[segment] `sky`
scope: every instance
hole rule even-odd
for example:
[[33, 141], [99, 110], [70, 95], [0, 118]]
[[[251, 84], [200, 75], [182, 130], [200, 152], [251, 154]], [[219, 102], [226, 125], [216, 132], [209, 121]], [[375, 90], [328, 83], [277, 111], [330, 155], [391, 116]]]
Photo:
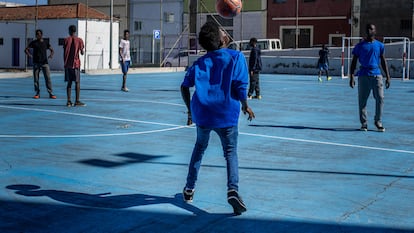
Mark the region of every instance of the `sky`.
[[[17, 3], [22, 4], [30, 5], [34, 5], [36, 4], [36, 0], [0, 0], [0, 1], [5, 2]], [[37, 0], [37, 1], [39, 5], [43, 5], [47, 4], [47, 0]]]

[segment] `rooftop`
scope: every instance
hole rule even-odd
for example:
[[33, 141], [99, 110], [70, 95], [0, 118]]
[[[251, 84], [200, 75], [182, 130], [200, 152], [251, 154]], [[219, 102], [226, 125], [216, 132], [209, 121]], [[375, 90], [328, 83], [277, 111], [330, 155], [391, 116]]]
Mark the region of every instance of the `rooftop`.
[[4, 7], [0, 7], [0, 21], [25, 20], [32, 20], [36, 18], [36, 11], [38, 20], [47, 19], [65, 19], [76, 18], [87, 19], [85, 18], [94, 19], [109, 20], [111, 17], [95, 9], [88, 7], [85, 4], [79, 3], [75, 4], [48, 5], [30, 6], [20, 6]]

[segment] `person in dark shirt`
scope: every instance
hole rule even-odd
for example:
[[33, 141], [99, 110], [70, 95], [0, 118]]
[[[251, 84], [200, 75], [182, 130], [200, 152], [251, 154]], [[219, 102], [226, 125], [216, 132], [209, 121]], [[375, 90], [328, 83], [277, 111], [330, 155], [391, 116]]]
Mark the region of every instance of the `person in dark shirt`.
[[[34, 98], [36, 99], [40, 98], [39, 75], [41, 69], [45, 78], [46, 86], [50, 98], [55, 99], [57, 98], [53, 93], [51, 80], [50, 77], [50, 69], [48, 63], [48, 59], [52, 59], [54, 54], [54, 50], [48, 42], [43, 39], [43, 34], [42, 30], [38, 29], [36, 31], [36, 39], [31, 42], [25, 50], [26, 55], [33, 59], [33, 70], [34, 84], [35, 94]], [[50, 54], [51, 55], [47, 56], [47, 52], [48, 48], [50, 50]], [[30, 49], [33, 49], [33, 54], [30, 53]]]
[[329, 70], [328, 72], [329, 66], [329, 61], [328, 59], [329, 51], [323, 43], [321, 50], [319, 52], [318, 67], [319, 71], [318, 78], [319, 82], [322, 82], [322, 77], [321, 79], [322, 71], [325, 71], [326, 73], [326, 77], [327, 81], [331, 80], [331, 78], [329, 75]]
[[[249, 70], [250, 82], [248, 94], [248, 98], [250, 99], [254, 98], [261, 99], [260, 91], [259, 78], [259, 74], [262, 69], [261, 53], [260, 48], [257, 47], [257, 39], [255, 38], [251, 38], [249, 44], [251, 48], [249, 59]], [[253, 94], [255, 91], [256, 95], [254, 97]]]

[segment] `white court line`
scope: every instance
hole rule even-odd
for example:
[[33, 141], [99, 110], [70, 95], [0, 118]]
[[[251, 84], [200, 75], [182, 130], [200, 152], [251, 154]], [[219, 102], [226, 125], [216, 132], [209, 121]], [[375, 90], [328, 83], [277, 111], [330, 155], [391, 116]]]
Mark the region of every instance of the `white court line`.
[[379, 147], [375, 147], [356, 145], [339, 143], [329, 142], [320, 141], [303, 139], [274, 136], [264, 135], [260, 134], [244, 133], [239, 133], [244, 135], [251, 136], [276, 139], [291, 141], [295, 141], [309, 143], [319, 144], [330, 145], [346, 147], [357, 148], [372, 150], [386, 151], [393, 152], [403, 153], [414, 154], [414, 151], [403, 150], [395, 149], [383, 148]]
[[[194, 128], [194, 125], [190, 126], [186, 126], [180, 125], [170, 124], [155, 122], [126, 119], [110, 117], [106, 117], [94, 115], [51, 110], [40, 109], [19, 107], [5, 106], [0, 105], [0, 108], [5, 108], [23, 110], [30, 110], [34, 111], [55, 113], [80, 116], [92, 118], [112, 120], [119, 121], [139, 123], [148, 124], [160, 125], [165, 126], [171, 126], [172, 128], [139, 132], [120, 133], [110, 134], [103, 134], [81, 135], [37, 135], [0, 135], [0, 138], [12, 137], [16, 138], [25, 137], [29, 137], [38, 138], [42, 137], [46, 138], [57, 137], [96, 137], [111, 136], [134, 135], [150, 133], [169, 131], [184, 128]], [[249, 133], [239, 132], [239, 134], [244, 135], [258, 137], [300, 142], [337, 146], [344, 147], [358, 148], [362, 149], [384, 151], [401, 153], [414, 154], [414, 151], [393, 149], [387, 148], [365, 146], [339, 143], [303, 139], [295, 138], [284, 137]]]
[[120, 102], [118, 101], [127, 102], [132, 102], [149, 103], [160, 104], [176, 106], [185, 106], [185, 104], [172, 103], [168, 102], [153, 101], [141, 100], [130, 100], [118, 99], [120, 100], [114, 99], [109, 100], [105, 99], [84, 99], [86, 100], [97, 101], [114, 102]]
[[77, 113], [61, 111], [50, 110], [31, 108], [18, 107], [8, 106], [4, 106], [0, 105], [0, 108], [4, 108], [22, 110], [28, 110], [33, 111], [53, 113], [71, 115], [86, 117], [100, 119], [119, 121], [128, 122], [148, 124], [158, 125], [165, 126], [169, 126], [173, 128], [171, 128], [156, 130], [145, 131], [137, 132], [115, 133], [104, 134], [74, 135], [0, 135], [0, 138], [64, 138], [85, 137], [97, 137], [118, 136], [131, 135], [146, 134], [160, 132], [169, 131], [184, 128], [188, 128], [189, 126], [178, 125], [172, 124], [168, 124], [156, 122], [144, 121], [127, 119], [101, 116], [86, 114]]
[[119, 136], [134, 135], [147, 134], [161, 132], [170, 131], [189, 127], [187, 126], [180, 126], [176, 127], [157, 130], [145, 131], [138, 132], [118, 133], [98, 134], [78, 135], [0, 135], [0, 138], [72, 138], [93, 137], [100, 137]]
[[165, 126], [171, 126], [175, 127], [179, 125], [172, 124], [169, 124], [156, 122], [144, 121], [127, 119], [111, 117], [109, 117], [94, 115], [87, 114], [77, 113], [62, 111], [49, 110], [33, 108], [18, 107], [8, 106], [4, 106], [0, 105], [0, 108], [4, 108], [22, 110], [28, 110], [33, 111], [44, 112], [62, 114], [80, 116], [92, 118], [101, 119], [130, 122], [137, 123], [151, 124]]

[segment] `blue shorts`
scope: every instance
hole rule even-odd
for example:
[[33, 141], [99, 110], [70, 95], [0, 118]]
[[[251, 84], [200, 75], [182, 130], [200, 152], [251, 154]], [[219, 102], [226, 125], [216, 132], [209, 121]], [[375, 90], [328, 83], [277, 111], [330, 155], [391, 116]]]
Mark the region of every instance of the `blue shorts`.
[[126, 61], [124, 62], [120, 62], [121, 67], [123, 75], [124, 74], [126, 74], [128, 72], [130, 64], [130, 61]]
[[328, 63], [318, 63], [318, 66], [319, 70], [322, 70], [320, 71], [324, 70], [328, 70]]

